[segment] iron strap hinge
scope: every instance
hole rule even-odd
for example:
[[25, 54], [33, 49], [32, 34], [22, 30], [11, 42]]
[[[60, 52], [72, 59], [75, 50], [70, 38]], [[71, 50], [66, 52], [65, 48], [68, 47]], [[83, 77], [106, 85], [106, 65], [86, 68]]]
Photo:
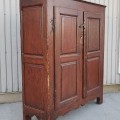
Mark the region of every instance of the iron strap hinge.
[[56, 20], [54, 17], [50, 22], [52, 27], [52, 32], [55, 32], [55, 28]]

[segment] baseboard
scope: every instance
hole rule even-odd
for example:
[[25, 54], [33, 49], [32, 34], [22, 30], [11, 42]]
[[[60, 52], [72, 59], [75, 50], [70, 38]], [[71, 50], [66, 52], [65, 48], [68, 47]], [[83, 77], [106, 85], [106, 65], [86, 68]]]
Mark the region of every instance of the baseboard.
[[104, 88], [104, 93], [111, 93], [116, 92], [120, 92], [120, 85], [105, 85]]
[[0, 104], [6, 103], [10, 103], [21, 102], [22, 100], [22, 93], [5, 93], [7, 94], [0, 93]]

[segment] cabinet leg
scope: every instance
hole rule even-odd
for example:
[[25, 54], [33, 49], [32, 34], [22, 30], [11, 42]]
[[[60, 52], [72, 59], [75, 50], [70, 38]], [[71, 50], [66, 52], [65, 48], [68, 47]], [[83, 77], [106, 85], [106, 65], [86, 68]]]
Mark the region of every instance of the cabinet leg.
[[51, 119], [46, 119], [49, 120], [57, 120], [53, 118], [49, 118]]
[[103, 102], [103, 96], [99, 97], [97, 97], [97, 104], [102, 104]]
[[31, 120], [31, 117], [27, 116], [24, 115], [23, 118], [23, 120]]
[[48, 118], [44, 120], [56, 120], [56, 118], [52, 117]]

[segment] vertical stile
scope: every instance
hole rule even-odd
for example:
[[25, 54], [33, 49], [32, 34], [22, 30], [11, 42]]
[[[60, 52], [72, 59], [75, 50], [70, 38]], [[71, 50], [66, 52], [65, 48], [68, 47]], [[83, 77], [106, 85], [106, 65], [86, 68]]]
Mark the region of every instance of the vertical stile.
[[[118, 29], [119, 33], [118, 39], [119, 41], [119, 75], [120, 73], [120, 13], [119, 15], [120, 11], [120, 8], [118, 8], [119, 11], [117, 15], [118, 15], [118, 19], [119, 23], [118, 22], [119, 26], [118, 24], [119, 28], [119, 31]], [[120, 6], [120, 1], [118, 1], [118, 5]]]
[[112, 75], [112, 58], [111, 54], [112, 44], [112, 35], [113, 37], [112, 28], [113, 30], [112, 26], [113, 28], [112, 23], [112, 18], [113, 10], [112, 5], [112, 1], [107, 1], [109, 2], [108, 7], [109, 5], [109, 15], [108, 13], [109, 17], [108, 22], [109, 26], [108, 31], [108, 58], [107, 62], [108, 66], [108, 77], [107, 81], [108, 79], [108, 84], [112, 84], [112, 77], [111, 79]]
[[118, 5], [117, 1], [119, 0], [115, 0], [115, 2], [113, 2], [113, 17], [112, 15], [113, 21], [112, 20], [113, 24], [112, 22], [113, 26], [112, 34], [113, 32], [112, 42], [112, 46], [111, 50], [112, 56], [112, 83], [113, 85], [116, 81], [116, 66], [115, 68], [116, 62], [115, 63], [116, 60], [116, 52], [117, 48], [116, 50], [116, 44], [115, 40], [117, 40], [116, 31], [117, 33], [116, 27], [117, 29], [117, 11], [116, 13], [117, 9], [117, 3]]
[[12, 38], [11, 36], [12, 40], [12, 67], [13, 71], [12, 69], [13, 73], [13, 92], [16, 91], [18, 91], [18, 76], [17, 71], [18, 73], [17, 65], [18, 67], [17, 62], [17, 49], [16, 34], [16, 0], [12, 0], [11, 3], [11, 34]]
[[116, 35], [117, 38], [116, 43], [116, 84], [120, 84], [120, 77], [118, 73], [118, 68], [119, 60], [118, 62], [119, 58], [119, 52], [118, 54], [119, 50], [119, 31], [118, 33], [119, 29], [119, 25], [118, 25], [120, 20], [119, 19], [120, 14], [119, 16], [120, 9], [119, 8], [120, 4], [119, 3], [120, 1], [118, 0], [117, 3], [117, 12], [116, 10], [117, 16], [117, 23], [116, 32], [117, 30]]
[[22, 91], [22, 76], [21, 63], [21, 45], [20, 32], [20, 11], [19, 4], [19, 0], [15, 1], [17, 2], [17, 11], [16, 9], [17, 13], [17, 17], [16, 15], [17, 19], [17, 23], [16, 21], [17, 25], [17, 37], [18, 45], [17, 43], [18, 47], [18, 75], [19, 87], [19, 91]]
[[5, 5], [4, 0], [0, 0], [0, 14], [1, 18], [0, 21], [0, 28], [1, 26], [0, 33], [0, 37], [1, 41], [0, 39], [1, 44], [0, 42], [1, 47], [0, 45], [1, 55], [1, 85], [0, 92], [6, 92], [6, 57], [5, 53], [6, 55], [6, 51], [5, 38], [6, 40], [5, 35], [5, 15], [4, 17], [5, 13], [4, 15], [4, 9]]
[[106, 9], [106, 16], [105, 29], [106, 27], [105, 32], [105, 54], [106, 52], [105, 57], [105, 65], [104, 63], [105, 67], [103, 68], [105, 68], [104, 72], [106, 75], [106, 77], [105, 84], [109, 84], [108, 77], [108, 41], [109, 43], [108, 39], [108, 35], [109, 31], [108, 32], [109, 28], [109, 0], [105, 0], [105, 5], [107, 6]]
[[7, 63], [6, 61], [7, 69], [7, 92], [12, 92], [12, 63], [11, 65], [12, 61], [12, 57], [11, 54], [12, 56], [11, 51], [11, 33], [10, 29], [11, 31], [10, 20], [10, 0], [5, 0], [5, 7], [6, 5], [5, 10], [5, 23], [6, 27], [5, 25], [6, 40], [6, 59]]

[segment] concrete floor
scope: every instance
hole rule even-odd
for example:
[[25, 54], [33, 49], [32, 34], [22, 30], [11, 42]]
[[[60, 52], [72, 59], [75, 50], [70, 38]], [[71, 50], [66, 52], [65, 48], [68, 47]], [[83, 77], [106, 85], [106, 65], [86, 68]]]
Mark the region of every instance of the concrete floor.
[[[104, 103], [102, 105], [98, 105], [94, 103], [96, 102], [92, 102], [88, 104], [87, 104], [79, 109], [75, 110], [74, 110], [70, 112], [64, 116], [62, 117], [60, 117], [56, 120], [120, 120], [120, 93], [113, 93], [111, 94], [105, 94], [104, 97]], [[15, 103], [11, 104], [1, 104], [0, 107], [0, 120], [22, 120], [22, 103]]]

